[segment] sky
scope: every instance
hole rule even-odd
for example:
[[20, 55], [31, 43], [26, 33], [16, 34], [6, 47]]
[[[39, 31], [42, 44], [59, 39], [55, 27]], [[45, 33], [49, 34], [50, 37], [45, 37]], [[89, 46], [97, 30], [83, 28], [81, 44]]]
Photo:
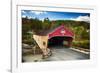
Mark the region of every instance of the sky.
[[40, 20], [45, 20], [43, 19], [48, 17], [50, 21], [51, 20], [70, 20], [81, 21], [90, 22], [90, 13], [80, 13], [76, 12], [78, 13], [74, 12], [60, 12], [46, 11], [39, 11], [27, 10], [23, 10], [22, 9], [21, 14], [24, 19], [26, 16], [30, 19], [31, 18], [38, 18]]

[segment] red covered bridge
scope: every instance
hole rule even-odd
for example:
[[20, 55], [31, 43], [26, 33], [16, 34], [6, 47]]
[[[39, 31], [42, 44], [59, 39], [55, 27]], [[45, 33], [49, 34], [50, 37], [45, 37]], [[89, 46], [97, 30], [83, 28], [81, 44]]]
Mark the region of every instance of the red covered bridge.
[[51, 32], [48, 33], [49, 38], [47, 39], [49, 39], [48, 42], [54, 45], [65, 45], [69, 47], [71, 46], [71, 43], [73, 39], [74, 35], [74, 34], [71, 30], [67, 28], [63, 25], [62, 25], [58, 27]]
[[[40, 44], [41, 49], [43, 47], [44, 48], [45, 46], [45, 48], [49, 46], [58, 45], [64, 45], [68, 47], [72, 46], [71, 45], [72, 39], [73, 41], [74, 34], [71, 30], [67, 28], [63, 25], [62, 25], [58, 27], [57, 27], [54, 29], [42, 31], [38, 33], [36, 33], [38, 34], [33, 37], [37, 42], [39, 46]], [[41, 41], [41, 42], [40, 43], [40, 41]]]
[[37, 46], [42, 50], [43, 54], [44, 57], [44, 55], [47, 56], [50, 51], [51, 50], [47, 47], [56, 46], [54, 45], [59, 46], [61, 45], [62, 46], [70, 47], [71, 46], [74, 35], [74, 34], [71, 30], [67, 28], [63, 25], [62, 25], [58, 27], [57, 27], [54, 29], [42, 31], [38, 33], [35, 35], [33, 35], [33, 39], [34, 39]]

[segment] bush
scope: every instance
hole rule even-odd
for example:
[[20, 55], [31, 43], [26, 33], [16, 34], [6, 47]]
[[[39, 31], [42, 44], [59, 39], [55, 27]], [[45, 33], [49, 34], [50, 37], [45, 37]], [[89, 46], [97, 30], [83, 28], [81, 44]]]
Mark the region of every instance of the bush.
[[22, 40], [22, 44], [23, 43], [31, 45], [34, 45], [34, 41], [31, 39], [27, 40]]
[[73, 46], [75, 47], [79, 47], [87, 49], [91, 48], [90, 47], [90, 41], [88, 40], [85, 40], [81, 41], [73, 41]]

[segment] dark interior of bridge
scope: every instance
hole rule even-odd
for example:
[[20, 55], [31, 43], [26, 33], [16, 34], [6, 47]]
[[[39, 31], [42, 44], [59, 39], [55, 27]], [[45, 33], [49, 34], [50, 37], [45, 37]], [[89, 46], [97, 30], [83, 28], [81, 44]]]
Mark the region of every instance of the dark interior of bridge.
[[66, 37], [62, 36], [64, 37], [60, 36], [56, 36], [58, 37], [52, 37], [52, 38], [48, 40], [48, 47], [59, 46], [64, 46], [68, 47], [69, 45], [70, 40], [72, 40], [72, 38], [70, 37]]

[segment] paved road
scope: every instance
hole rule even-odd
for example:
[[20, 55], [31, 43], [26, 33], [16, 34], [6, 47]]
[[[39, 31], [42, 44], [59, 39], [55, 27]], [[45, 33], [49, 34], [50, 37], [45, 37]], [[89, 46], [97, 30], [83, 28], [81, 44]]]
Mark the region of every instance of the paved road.
[[89, 55], [82, 53], [74, 51], [68, 48], [60, 47], [55, 47], [51, 48], [53, 54], [52, 55], [52, 56], [45, 60], [48, 61], [58, 61], [71, 60], [84, 60], [89, 59]]
[[42, 59], [42, 55], [32, 55], [34, 54], [30, 55], [23, 56], [23, 60], [26, 62], [32, 62], [36, 61], [36, 60], [41, 62], [48, 61], [62, 61], [75, 60], [84, 60], [89, 59], [89, 55], [87, 54], [82, 53], [75, 51], [71, 50], [70, 48], [58, 47], [53, 47], [49, 48], [52, 50], [52, 56], [50, 56], [50, 57], [46, 59]]

